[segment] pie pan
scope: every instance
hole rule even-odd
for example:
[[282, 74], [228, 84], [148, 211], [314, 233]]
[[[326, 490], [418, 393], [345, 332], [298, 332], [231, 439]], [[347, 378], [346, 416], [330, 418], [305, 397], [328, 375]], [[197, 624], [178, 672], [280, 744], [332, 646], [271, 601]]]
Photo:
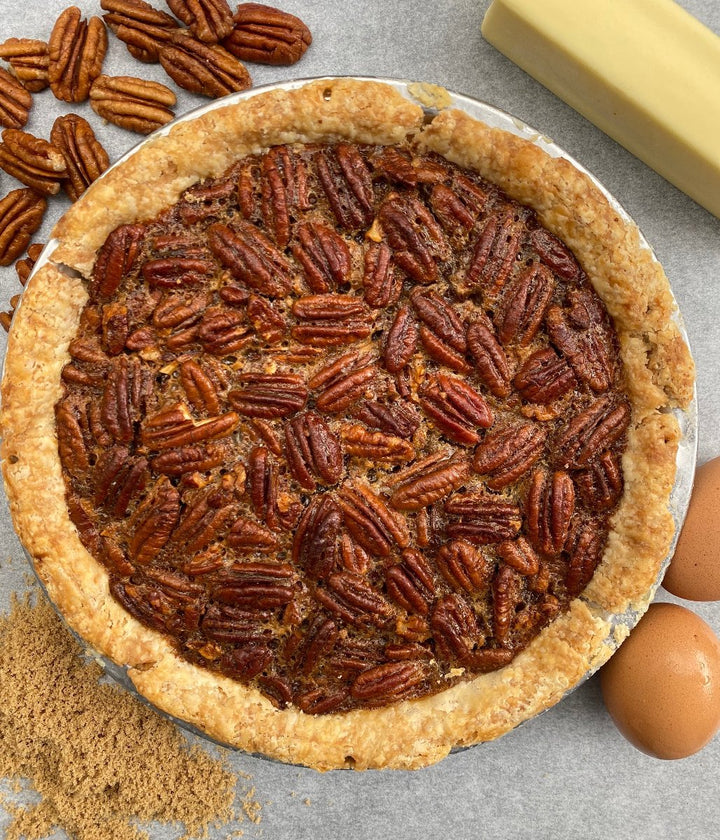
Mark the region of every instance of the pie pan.
[[[260, 746], [259, 751], [284, 761], [304, 763], [324, 769], [342, 766], [370, 767], [379, 766], [415, 767], [437, 760], [453, 748], [496, 737], [555, 703], [603, 664], [641, 616], [653, 596], [671, 555], [674, 541], [664, 560], [642, 592], [634, 592], [632, 598], [614, 599], [598, 586], [580, 596], [577, 609], [592, 614], [594, 631], [604, 638], [593, 640], [593, 651], [584, 658], [579, 669], [576, 662], [571, 677], [554, 686], [550, 699], [534, 703], [492, 725], [482, 737], [452, 738], [431, 749], [420, 745], [415, 753], [374, 757], [371, 750], [364, 752], [351, 743], [330, 759], [319, 758], [315, 752], [306, 754], [293, 748], [266, 749]], [[298, 91], [309, 85], [327, 85], [329, 89], [346, 81], [383, 84], [409, 100], [422, 105], [427, 123], [440, 111], [456, 109], [490, 127], [520, 138], [550, 157], [567, 161], [603, 196], [612, 213], [625, 225], [634, 226], [633, 222], [617, 202], [591, 175], [546, 137], [513, 117], [481, 102], [431, 86], [390, 79], [324, 79], [317, 80], [302, 79], [231, 96], [194, 111], [171, 124], [141, 143], [117, 162], [111, 171], [132, 160], [140, 152], [188, 121], [202, 120], [219, 109], [245, 102], [262, 93]], [[675, 476], [669, 503], [675, 534], [679, 532], [688, 504], [695, 464], [697, 437], [697, 413], [693, 390], [692, 398], [686, 399], [682, 408], [668, 408], [675, 415], [679, 428]], [[155, 665], [136, 661], [129, 667], [119, 656], [107, 656], [103, 649], [99, 654], [108, 672], [134, 693], [140, 684], [140, 693], [183, 725], [196, 729], [197, 715], [177, 712], [177, 708], [163, 701], [168, 678], [160, 689], [150, 689], [142, 676], [154, 670]], [[48, 243], [33, 272], [33, 278], [49, 267], [69, 276], [76, 270], [66, 264], [65, 252], [57, 253], [62, 243], [55, 238]], [[239, 744], [220, 727], [201, 725], [201, 733], [218, 741], [252, 751], [254, 742], [246, 740]], [[50, 590], [51, 600], [57, 599], [34, 558], [37, 554], [30, 548], [28, 555], [42, 584]], [[687, 342], [678, 314], [673, 316], [677, 332]], [[640, 235], [638, 247], [654, 258], [646, 241]], [[398, 709], [400, 720], [405, 715], [412, 717], [411, 706]], [[71, 629], [78, 630], [76, 622], [69, 620]], [[87, 642], [87, 634], [81, 631], [80, 636]], [[523, 701], [512, 700], [514, 705], [523, 705]], [[686, 364], [692, 365], [688, 354]], [[23, 302], [17, 311], [22, 313]]]

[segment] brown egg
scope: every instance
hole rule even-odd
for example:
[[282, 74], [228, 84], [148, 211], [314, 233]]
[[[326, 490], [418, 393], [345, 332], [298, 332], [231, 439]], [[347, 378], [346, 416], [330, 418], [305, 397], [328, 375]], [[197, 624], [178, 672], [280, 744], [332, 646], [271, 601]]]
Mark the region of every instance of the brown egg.
[[699, 466], [696, 471], [691, 500], [675, 553], [663, 581], [663, 587], [674, 595], [686, 599], [698, 601], [720, 600], [720, 458], [716, 458]]
[[621, 733], [639, 750], [662, 759], [684, 758], [698, 751], [710, 741], [720, 726], [720, 641], [709, 626], [689, 609], [673, 604], [653, 603], [630, 635], [600, 672], [601, 687], [606, 707]]

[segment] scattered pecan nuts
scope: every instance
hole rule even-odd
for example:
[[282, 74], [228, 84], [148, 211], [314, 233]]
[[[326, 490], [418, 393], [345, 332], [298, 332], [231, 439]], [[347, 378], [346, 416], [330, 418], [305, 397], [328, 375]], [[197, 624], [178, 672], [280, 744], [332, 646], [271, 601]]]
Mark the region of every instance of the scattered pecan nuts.
[[83, 19], [79, 7], [71, 6], [59, 15], [48, 41], [49, 64], [48, 69], [49, 86], [57, 99], [73, 103], [83, 102], [88, 98], [94, 81], [100, 76], [107, 48], [107, 32], [101, 18], [94, 16], [87, 20]]
[[0, 266], [8, 266], [24, 252], [33, 235], [41, 225], [47, 205], [46, 199], [29, 188], [20, 188], [12, 191], [0, 201]]
[[173, 33], [169, 41], [160, 48], [159, 55], [160, 63], [165, 71], [178, 86], [191, 92], [212, 98], [218, 98], [250, 87], [251, 79], [247, 70], [241, 62], [219, 44], [207, 44], [182, 31]]
[[238, 7], [233, 19], [233, 29], [222, 43], [225, 48], [243, 61], [275, 65], [291, 65], [299, 60], [312, 42], [312, 37], [309, 29], [299, 18], [281, 10], [260, 3], [241, 3]]
[[72, 201], [77, 200], [87, 187], [109, 167], [109, 158], [105, 150], [97, 139], [91, 126], [84, 118], [74, 114], [57, 117], [52, 127], [50, 138], [55, 147], [62, 151], [67, 168], [67, 174], [62, 186]]
[[100, 75], [93, 83], [89, 93], [91, 107], [101, 117], [122, 128], [142, 134], [148, 134], [172, 120], [175, 116], [170, 109], [176, 104], [176, 96], [168, 87], [160, 83], [129, 76], [112, 76]]
[[49, 84], [49, 57], [48, 44], [42, 40], [23, 38], [10, 38], [0, 45], [0, 57], [9, 63], [16, 77], [28, 91], [37, 92], [44, 90]]

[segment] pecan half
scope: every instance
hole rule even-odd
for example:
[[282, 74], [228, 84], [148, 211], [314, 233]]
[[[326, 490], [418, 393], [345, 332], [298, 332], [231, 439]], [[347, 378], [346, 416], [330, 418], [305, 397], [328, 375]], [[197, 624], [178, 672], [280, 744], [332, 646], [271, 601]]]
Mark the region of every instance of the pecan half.
[[320, 181], [332, 211], [339, 225], [348, 230], [369, 226], [373, 217], [373, 203], [374, 195], [370, 170], [362, 156], [355, 146], [340, 142], [331, 150], [322, 150], [316, 155], [315, 163]]
[[527, 530], [530, 541], [536, 549], [546, 555], [557, 555], [562, 551], [567, 539], [575, 506], [575, 494], [573, 482], [568, 473], [559, 470], [551, 473], [539, 468], [532, 476], [526, 502]]
[[495, 419], [493, 413], [483, 396], [461, 379], [443, 374], [439, 374], [430, 378], [418, 393], [418, 401], [427, 416], [431, 418], [441, 431], [454, 442], [464, 445], [472, 445], [481, 440], [476, 428], [489, 428]]
[[405, 521], [397, 512], [390, 510], [384, 500], [364, 485], [345, 486], [338, 492], [338, 503], [343, 512], [346, 526], [353, 537], [370, 554], [381, 557], [389, 556], [394, 546], [405, 548], [409, 543], [409, 535]]
[[402, 463], [412, 460], [415, 456], [415, 451], [412, 445], [402, 438], [379, 431], [370, 431], [360, 424], [345, 425], [340, 432], [344, 450], [348, 455], [369, 459], [373, 462], [386, 463]]
[[213, 98], [218, 98], [233, 92], [241, 91], [251, 87], [251, 77], [242, 63], [219, 44], [206, 44], [184, 32], [174, 32], [167, 43], [160, 48], [159, 55], [160, 63], [165, 71], [178, 86], [191, 92]]
[[140, 457], [131, 457], [128, 448], [124, 446], [116, 446], [104, 451], [98, 460], [94, 473], [95, 485], [93, 501], [95, 505], [104, 507], [118, 517], [124, 516], [134, 498], [142, 493], [150, 477], [147, 459]]
[[329, 486], [338, 482], [343, 472], [343, 459], [339, 441], [319, 414], [309, 411], [296, 416], [285, 424], [286, 455], [290, 471], [301, 486], [308, 490], [314, 490], [316, 486], [316, 479]]
[[395, 611], [383, 595], [374, 589], [364, 577], [350, 572], [341, 571], [330, 575], [328, 579], [328, 590], [318, 589], [316, 595], [318, 601], [327, 609], [348, 623], [355, 625], [371, 624], [382, 627], [391, 620]]
[[285, 257], [260, 230], [250, 223], [236, 218], [234, 222], [234, 229], [219, 223], [211, 225], [207, 231], [207, 241], [210, 248], [215, 255], [234, 277], [253, 289], [269, 297], [285, 297], [292, 288], [293, 268]]
[[352, 295], [330, 294], [316, 294], [297, 298], [292, 305], [292, 311], [298, 320], [297, 324], [291, 328], [291, 335], [300, 343], [323, 347], [347, 344], [368, 337], [372, 330], [372, 316], [363, 300]]
[[314, 579], [325, 579], [340, 566], [340, 541], [342, 525], [342, 514], [338, 505], [329, 493], [314, 498], [306, 509], [298, 525], [293, 542], [292, 557], [294, 564], [303, 569]]
[[603, 550], [607, 536], [607, 529], [598, 527], [594, 522], [590, 521], [573, 527], [568, 540], [567, 547], [570, 556], [565, 581], [566, 588], [571, 596], [579, 594], [589, 582], [602, 557]]
[[464, 279], [464, 284], [469, 291], [481, 291], [492, 301], [504, 287], [515, 265], [520, 246], [520, 232], [510, 210], [503, 215], [493, 214], [484, 225], [475, 244], [473, 254]]
[[483, 313], [467, 329], [467, 345], [478, 376], [482, 383], [490, 390], [493, 395], [501, 398], [509, 396], [511, 390], [510, 386], [511, 372], [510, 365], [505, 351], [497, 338], [491, 322]]
[[371, 363], [372, 356], [354, 351], [343, 355], [316, 372], [308, 383], [311, 389], [320, 391], [315, 403], [321, 411], [333, 413], [344, 411], [360, 399], [367, 391], [372, 381], [377, 377], [378, 371], [377, 367]]
[[436, 588], [432, 569], [427, 559], [415, 549], [407, 548], [402, 553], [403, 562], [390, 567], [386, 573], [386, 589], [390, 598], [410, 613], [414, 613], [424, 616], [428, 614]]
[[411, 438], [420, 425], [420, 420], [417, 412], [412, 404], [399, 400], [388, 405], [375, 400], [365, 400], [354, 412], [355, 417], [369, 427], [394, 436], [407, 439]]
[[257, 295], [251, 294], [248, 299], [247, 310], [247, 315], [256, 332], [269, 345], [275, 344], [283, 339], [287, 332], [287, 325], [282, 315], [274, 308], [272, 304]]
[[19, 81], [4, 68], [0, 68], [0, 125], [9, 128], [22, 128], [27, 122], [33, 101], [31, 94]]
[[159, 61], [159, 51], [162, 45], [167, 42], [178, 27], [178, 22], [170, 15], [163, 11], [156, 9], [144, 0], [101, 0], [101, 8], [108, 13], [102, 16], [108, 26], [118, 39], [124, 42], [128, 50], [133, 57], [146, 63], [154, 63]]
[[628, 403], [606, 395], [596, 400], [569, 420], [554, 440], [553, 458], [558, 467], [565, 469], [581, 469], [589, 465], [591, 461], [613, 446], [625, 434], [630, 422], [630, 409]]
[[466, 666], [470, 665], [476, 652], [485, 643], [485, 637], [478, 625], [477, 619], [468, 601], [460, 593], [450, 593], [439, 598], [434, 607], [430, 619], [430, 624], [435, 640], [437, 653], [441, 659], [452, 662], [457, 661]]
[[585, 469], [578, 472], [574, 478], [577, 489], [584, 504], [588, 509], [599, 512], [609, 510], [614, 507], [622, 495], [624, 487], [623, 473], [619, 455], [612, 451], [606, 451], [596, 459]]
[[403, 306], [398, 309], [388, 333], [383, 354], [383, 359], [386, 369], [392, 373], [398, 373], [404, 369], [416, 351], [418, 340], [418, 329], [415, 321], [411, 314], [409, 307]]
[[449, 185], [443, 183], [434, 185], [431, 190], [429, 202], [434, 215], [448, 232], [465, 231], [470, 231], [484, 207], [488, 197], [487, 191], [465, 176], [457, 174]]
[[44, 90], [49, 84], [49, 59], [48, 44], [44, 41], [25, 38], [10, 38], [0, 45], [0, 57], [9, 63], [16, 77], [29, 92], [38, 92]]
[[560, 357], [550, 346], [537, 351], [529, 356], [522, 365], [514, 378], [513, 383], [522, 397], [529, 402], [547, 404], [559, 399], [567, 393], [575, 386], [577, 381], [571, 367], [564, 358]]
[[617, 353], [609, 326], [607, 316], [600, 301], [596, 299], [585, 289], [572, 289], [568, 295], [568, 309], [554, 306], [548, 310], [546, 319], [547, 329], [551, 341], [568, 360], [578, 378], [587, 384], [597, 393], [605, 392], [611, 385], [615, 375], [615, 360]]
[[148, 564], [167, 543], [179, 519], [180, 511], [180, 499], [178, 491], [163, 478], [154, 491], [138, 508], [131, 519], [130, 530], [133, 535], [129, 545], [129, 552], [133, 561], [140, 565]]
[[521, 346], [527, 346], [533, 339], [539, 330], [552, 295], [554, 286], [552, 274], [543, 265], [533, 264], [513, 279], [507, 286], [504, 291], [494, 317], [499, 339], [504, 344], [517, 343]]
[[197, 472], [201, 473], [211, 470], [225, 462], [226, 458], [226, 451], [221, 447], [210, 443], [206, 445], [195, 445], [181, 446], [162, 452], [150, 461], [152, 468], [158, 472], [170, 476], [181, 476], [185, 474]]
[[135, 224], [121, 226], [112, 231], [99, 251], [94, 265], [90, 287], [90, 294], [92, 298], [98, 299], [109, 298], [114, 295], [124, 278], [132, 269], [144, 241], [145, 231], [143, 226]]
[[325, 293], [342, 286], [347, 282], [351, 267], [350, 249], [344, 239], [327, 225], [313, 221], [307, 221], [298, 225], [295, 232], [299, 241], [291, 247], [293, 255], [303, 268], [307, 284], [314, 293]]
[[214, 356], [223, 357], [237, 352], [251, 340], [252, 336], [243, 314], [220, 307], [211, 307], [203, 314], [197, 329], [196, 338], [206, 352]]
[[395, 262], [413, 279], [418, 283], [427, 284], [434, 282], [438, 276], [438, 263], [450, 256], [450, 247], [440, 226], [428, 208], [418, 198], [392, 193], [383, 202], [378, 211], [378, 218], [393, 252]]
[[0, 201], [0, 266], [8, 266], [24, 252], [33, 235], [41, 225], [47, 205], [47, 200], [30, 189], [23, 188], [12, 191]]
[[433, 504], [449, 495], [453, 491], [461, 486], [471, 472], [468, 460], [457, 456], [446, 457], [446, 454], [441, 452], [429, 456], [397, 475], [398, 483], [390, 498], [390, 504], [398, 510], [408, 511], [419, 510]]
[[93, 83], [89, 93], [91, 107], [100, 117], [122, 128], [144, 134], [148, 134], [172, 120], [175, 116], [170, 109], [176, 104], [175, 94], [166, 86], [160, 83], [129, 76], [115, 76], [99, 75]]
[[216, 43], [230, 34], [234, 24], [232, 11], [225, 0], [166, 0], [167, 4], [171, 10], [190, 30], [200, 41], [212, 44]]
[[285, 146], [271, 148], [262, 158], [260, 165], [260, 178], [252, 161], [241, 166], [237, 188], [238, 202], [242, 213], [248, 221], [256, 216], [257, 194], [257, 184], [260, 183], [260, 212], [265, 225], [271, 230], [278, 246], [283, 249], [290, 241], [291, 225], [291, 214], [296, 210], [308, 210], [310, 206], [307, 167], [302, 157]]
[[2, 143], [0, 143], [0, 168], [37, 192], [46, 195], [54, 195], [59, 192], [61, 181], [68, 175], [65, 158], [62, 151], [50, 142], [18, 129], [5, 129], [2, 133]]
[[351, 686], [350, 693], [353, 698], [361, 701], [365, 707], [382, 706], [408, 699], [423, 693], [430, 678], [430, 670], [427, 664], [419, 662], [400, 661], [386, 663], [366, 670], [359, 674]]
[[384, 308], [397, 302], [402, 290], [402, 276], [398, 271], [392, 259], [392, 251], [386, 243], [377, 243], [371, 242], [365, 254], [364, 261], [363, 288], [365, 301], [371, 308]]
[[49, 86], [57, 99], [74, 103], [87, 101], [93, 82], [100, 76], [107, 47], [107, 32], [101, 18], [94, 16], [87, 20], [83, 19], [79, 8], [72, 6], [61, 13], [56, 21], [48, 42], [49, 65], [48, 70]]
[[237, 607], [243, 610], [264, 612], [283, 607], [292, 601], [294, 593], [295, 573], [291, 566], [287, 564], [268, 561], [256, 561], [235, 564], [221, 575], [219, 583], [211, 592], [211, 597], [215, 601]]
[[445, 511], [453, 518], [446, 528], [449, 537], [464, 539], [474, 544], [486, 544], [495, 543], [514, 538], [519, 531], [522, 523], [521, 513], [517, 505], [503, 498], [480, 492], [457, 493], [445, 502]]
[[241, 516], [236, 520], [226, 536], [225, 540], [228, 546], [240, 554], [256, 552], [262, 553], [275, 551], [278, 547], [279, 543], [278, 537], [273, 531], [249, 518]]
[[529, 542], [524, 537], [520, 536], [515, 541], [505, 541], [498, 544], [495, 548], [497, 555], [508, 565], [521, 575], [528, 576], [536, 575], [540, 568], [540, 559]]
[[279, 65], [291, 65], [299, 60], [312, 42], [312, 37], [309, 29], [299, 18], [281, 10], [260, 3], [240, 3], [234, 16], [234, 29], [223, 41], [223, 46], [241, 60], [264, 64]]
[[50, 138], [55, 147], [61, 150], [67, 167], [67, 176], [62, 184], [71, 201], [77, 200], [87, 187], [101, 175], [109, 167], [109, 156], [96, 137], [89, 123], [75, 113], [57, 117], [51, 130]]
[[452, 540], [441, 547], [435, 555], [435, 563], [443, 577], [452, 588], [457, 591], [463, 591], [469, 594], [484, 592], [489, 585], [493, 571], [493, 564], [477, 547], [464, 540]]
[[485, 483], [491, 490], [498, 490], [515, 482], [528, 472], [544, 451], [547, 434], [543, 428], [532, 423], [515, 426], [511, 425], [488, 433], [476, 449], [473, 458], [473, 469], [481, 475], [486, 476]]
[[203, 411], [211, 415], [219, 415], [221, 411], [221, 404], [216, 385], [200, 364], [195, 359], [188, 359], [180, 365], [179, 373], [180, 381], [191, 405], [198, 411]]
[[249, 373], [238, 376], [236, 382], [239, 387], [228, 394], [229, 401], [239, 413], [249, 417], [267, 419], [276, 419], [289, 416], [301, 410], [307, 401], [308, 391], [301, 376], [293, 374], [272, 374]]
[[493, 633], [496, 640], [502, 644], [507, 641], [513, 626], [516, 613], [516, 606], [521, 600], [521, 580], [518, 574], [511, 566], [503, 565], [498, 570], [492, 583], [493, 625]]
[[555, 236], [543, 228], [537, 228], [530, 233], [528, 238], [531, 246], [538, 255], [544, 264], [548, 266], [554, 273], [566, 280], [576, 280], [580, 276], [581, 270], [572, 252]]
[[416, 288], [411, 294], [411, 301], [422, 324], [420, 328], [420, 338], [425, 350], [431, 358], [459, 372], [467, 373], [470, 369], [465, 357], [467, 347], [466, 328], [452, 305], [434, 291], [426, 291]]
[[237, 425], [239, 418], [235, 412], [227, 412], [221, 415], [197, 421], [192, 418], [186, 406], [179, 404], [162, 410], [146, 418], [141, 427], [141, 442], [151, 450], [166, 450], [201, 443], [230, 435]]

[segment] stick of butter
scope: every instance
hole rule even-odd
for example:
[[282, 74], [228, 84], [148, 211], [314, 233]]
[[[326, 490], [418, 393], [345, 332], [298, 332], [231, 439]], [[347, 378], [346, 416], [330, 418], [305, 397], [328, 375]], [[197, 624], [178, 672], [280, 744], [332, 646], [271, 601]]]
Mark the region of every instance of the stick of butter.
[[672, 0], [493, 0], [483, 20], [482, 33], [491, 44], [626, 148], [716, 216], [720, 217], [720, 38]]

